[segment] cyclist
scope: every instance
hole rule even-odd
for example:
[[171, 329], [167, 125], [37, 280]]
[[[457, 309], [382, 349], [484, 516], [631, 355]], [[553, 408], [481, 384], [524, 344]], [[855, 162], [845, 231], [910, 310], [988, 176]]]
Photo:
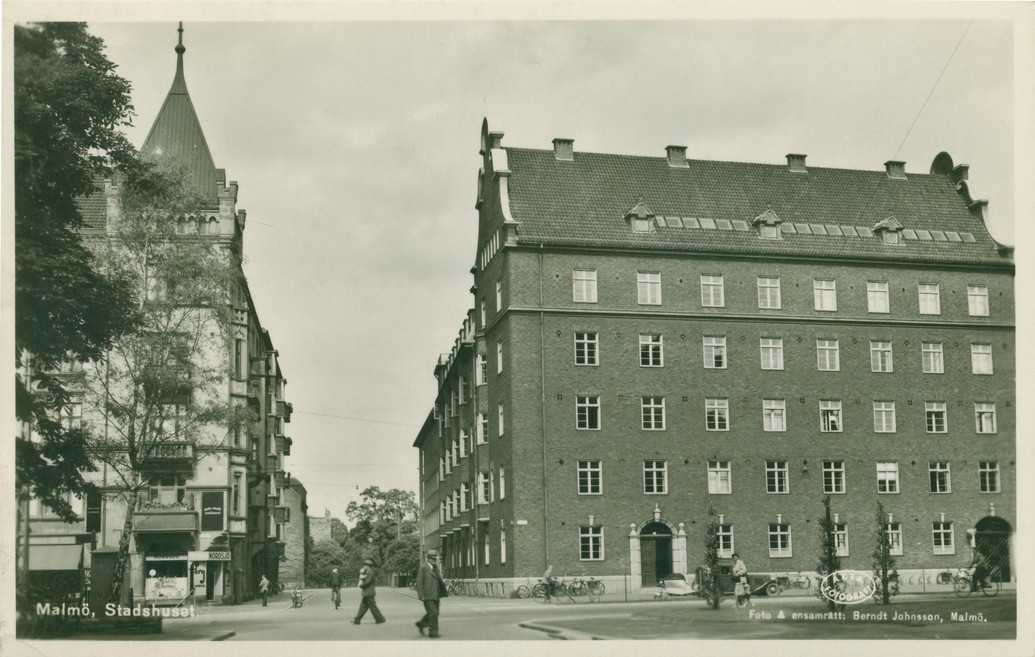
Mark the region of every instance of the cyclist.
[[976, 591], [984, 588], [988, 585], [987, 578], [989, 571], [989, 559], [981, 550], [976, 548], [973, 559], [970, 566], [974, 568], [972, 577], [971, 590]]
[[340, 604], [340, 589], [342, 582], [342, 577], [337, 568], [333, 568], [330, 577], [330, 585], [332, 596], [332, 601], [337, 609]]
[[555, 593], [556, 587], [556, 580], [552, 575], [552, 565], [549, 565], [544, 573], [543, 578], [545, 586], [545, 598], [544, 603], [551, 603], [551, 596]]

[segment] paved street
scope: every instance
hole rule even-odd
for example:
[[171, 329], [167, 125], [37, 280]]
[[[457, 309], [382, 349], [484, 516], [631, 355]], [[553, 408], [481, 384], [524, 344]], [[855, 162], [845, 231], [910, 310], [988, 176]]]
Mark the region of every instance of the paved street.
[[[962, 600], [950, 594], [902, 595], [888, 609], [869, 603], [847, 607], [844, 618], [800, 618], [800, 614], [822, 614], [826, 608], [810, 597], [755, 598], [756, 609], [735, 609], [728, 599], [718, 611], [708, 610], [700, 599], [590, 604], [585, 598], [574, 604], [568, 601], [547, 606], [535, 600], [495, 599], [454, 596], [444, 600], [440, 627], [445, 640], [543, 640], [552, 638], [667, 639], [1014, 639], [1016, 632], [1016, 592], [1006, 590], [997, 598], [972, 597]], [[342, 609], [334, 611], [327, 590], [315, 592], [302, 609], [291, 609], [287, 596], [282, 595], [265, 608], [253, 602], [242, 606], [202, 608], [196, 618], [165, 621], [163, 640], [181, 640], [225, 638], [232, 641], [318, 640], [331, 641], [422, 640], [413, 624], [424, 611], [409, 589], [380, 589], [377, 598], [388, 622], [377, 626], [369, 615], [359, 627], [350, 623], [360, 600], [358, 589], [344, 589]], [[874, 616], [853, 617], [853, 611]], [[887, 618], [876, 616], [886, 611]]]

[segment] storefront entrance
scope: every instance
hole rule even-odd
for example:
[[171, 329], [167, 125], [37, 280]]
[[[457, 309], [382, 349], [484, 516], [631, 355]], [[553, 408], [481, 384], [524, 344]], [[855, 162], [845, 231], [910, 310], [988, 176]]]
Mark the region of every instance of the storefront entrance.
[[990, 516], [984, 518], [977, 523], [975, 529], [975, 548], [987, 557], [991, 565], [996, 565], [1000, 567], [1002, 574], [1002, 581], [1011, 581], [1009, 540], [1012, 533], [1012, 526], [1000, 517]]

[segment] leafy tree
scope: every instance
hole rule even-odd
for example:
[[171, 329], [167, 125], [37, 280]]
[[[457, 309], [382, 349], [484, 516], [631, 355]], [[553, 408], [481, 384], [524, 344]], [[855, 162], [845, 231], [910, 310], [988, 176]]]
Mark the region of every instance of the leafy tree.
[[718, 532], [719, 526], [716, 509], [711, 505], [707, 511], [708, 522], [705, 528], [704, 538], [704, 545], [705, 567], [703, 573], [704, 581], [698, 583], [699, 590], [706, 601], [713, 609], [718, 609], [720, 605], [719, 572], [719, 537]]
[[14, 26], [15, 276], [16, 408], [17, 418], [30, 426], [38, 439], [36, 443], [21, 435], [16, 442], [16, 479], [18, 495], [22, 502], [34, 496], [68, 522], [77, 518], [66, 498], [70, 492], [81, 496], [88, 488], [81, 473], [92, 468], [87, 453], [85, 432], [62, 422], [59, 413], [69, 402], [66, 377], [52, 375], [65, 363], [99, 359], [117, 337], [133, 326], [135, 318], [131, 289], [119, 276], [99, 271], [79, 232], [83, 220], [76, 200], [89, 195], [99, 177], [111, 174], [111, 165], [131, 162], [135, 152], [119, 128], [130, 123], [130, 83], [115, 74], [115, 66], [105, 57], [102, 40], [89, 34], [82, 23], [44, 23]]
[[406, 535], [391, 541], [386, 548], [386, 554], [383, 566], [384, 572], [406, 575], [416, 572], [420, 564], [420, 546], [419, 537], [415, 535]]
[[330, 576], [332, 568], [337, 568], [344, 578], [356, 578], [362, 563], [362, 557], [354, 546], [342, 546], [332, 540], [325, 539], [315, 543], [312, 548], [306, 574], [306, 582], [308, 586], [317, 587], [328, 587], [330, 583]]
[[874, 577], [878, 585], [879, 596], [877, 601], [885, 605], [890, 604], [894, 583], [899, 578], [895, 560], [891, 553], [891, 543], [888, 531], [888, 517], [882, 502], [878, 501], [876, 516], [876, 543], [873, 555], [873, 569]]
[[90, 446], [94, 458], [105, 463], [110, 493], [126, 502], [128, 510], [119, 546], [112, 598], [117, 601], [130, 540], [134, 511], [141, 501], [139, 493], [153, 483], [150, 465], [173, 454], [201, 456], [190, 444], [229, 440], [229, 428], [250, 418], [246, 407], [228, 404], [225, 384], [230, 370], [232, 295], [242, 273], [232, 246], [214, 235], [189, 234], [183, 217], [207, 204], [198, 195], [185, 168], [172, 162], [143, 162], [118, 177], [119, 205], [117, 216], [109, 218], [108, 234], [94, 245], [100, 266], [132, 282], [138, 300], [139, 328], [122, 336], [106, 353], [103, 359], [85, 365], [84, 413], [104, 422], [105, 433], [92, 436]]
[[829, 609], [833, 610], [845, 606], [829, 599], [821, 593], [824, 581], [829, 581], [826, 576], [836, 572], [841, 569], [841, 562], [837, 552], [835, 532], [836, 526], [832, 517], [830, 507], [830, 496], [823, 497], [824, 515], [819, 518], [820, 544], [821, 549], [817, 570], [820, 577], [820, 585], [817, 589], [817, 593], [824, 601]]
[[415, 533], [417, 529], [418, 509], [414, 492], [395, 489], [383, 491], [378, 486], [371, 486], [361, 491], [361, 502], [351, 501], [346, 509], [346, 516], [355, 523], [349, 534], [350, 540], [354, 545], [367, 545], [368, 556], [380, 564], [385, 564], [389, 545], [398, 538]]

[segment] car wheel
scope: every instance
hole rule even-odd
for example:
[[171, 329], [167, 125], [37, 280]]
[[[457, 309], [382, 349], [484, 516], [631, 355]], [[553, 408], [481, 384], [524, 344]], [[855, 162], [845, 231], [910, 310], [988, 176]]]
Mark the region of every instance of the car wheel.
[[765, 589], [767, 596], [778, 596], [782, 591], [781, 587], [775, 582], [770, 582]]

